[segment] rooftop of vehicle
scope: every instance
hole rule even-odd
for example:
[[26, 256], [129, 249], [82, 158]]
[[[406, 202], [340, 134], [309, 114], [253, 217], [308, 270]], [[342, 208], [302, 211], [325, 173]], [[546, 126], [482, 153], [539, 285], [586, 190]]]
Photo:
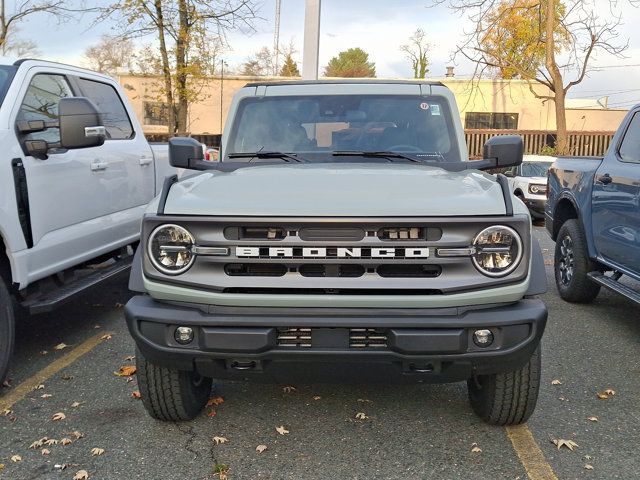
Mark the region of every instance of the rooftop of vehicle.
[[320, 85], [351, 84], [398, 84], [421, 85], [431, 85], [444, 86], [444, 84], [438, 81], [418, 80], [386, 79], [368, 78], [348, 79], [337, 78], [333, 79], [305, 80], [288, 80], [272, 82], [267, 81], [253, 82], [246, 84], [245, 87], [274, 86], [305, 85]]

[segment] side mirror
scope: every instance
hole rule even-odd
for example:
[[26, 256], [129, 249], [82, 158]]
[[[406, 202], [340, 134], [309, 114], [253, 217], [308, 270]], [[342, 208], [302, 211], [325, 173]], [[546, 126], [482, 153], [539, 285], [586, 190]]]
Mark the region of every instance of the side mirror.
[[503, 174], [507, 177], [511, 177], [511, 178], [515, 177], [514, 171], [510, 169], [505, 171], [504, 172]]
[[524, 147], [522, 137], [515, 135], [501, 135], [490, 138], [485, 144], [483, 159], [494, 164], [493, 168], [502, 168], [516, 166], [522, 164]]
[[179, 168], [197, 170], [205, 170], [211, 168], [205, 160], [202, 144], [193, 138], [187, 137], [174, 137], [169, 140], [169, 162], [172, 167]]
[[76, 149], [100, 146], [104, 143], [106, 136], [106, 130], [96, 107], [89, 99], [82, 97], [67, 97], [60, 100], [58, 108], [58, 112], [60, 136], [60, 148], [69, 149]]

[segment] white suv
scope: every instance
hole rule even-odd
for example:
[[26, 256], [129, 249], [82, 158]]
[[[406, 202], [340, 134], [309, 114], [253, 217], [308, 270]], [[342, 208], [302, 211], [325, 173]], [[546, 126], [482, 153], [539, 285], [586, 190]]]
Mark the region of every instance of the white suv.
[[544, 213], [546, 201], [547, 181], [547, 173], [549, 168], [556, 158], [548, 156], [544, 156], [524, 155], [522, 165], [511, 167], [503, 173], [509, 178], [509, 183], [514, 195], [520, 199], [528, 208], [533, 218], [538, 219], [544, 218]]

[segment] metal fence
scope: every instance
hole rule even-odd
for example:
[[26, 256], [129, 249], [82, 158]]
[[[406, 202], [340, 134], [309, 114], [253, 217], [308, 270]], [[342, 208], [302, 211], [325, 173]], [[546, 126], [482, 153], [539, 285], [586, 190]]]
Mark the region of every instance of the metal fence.
[[[481, 130], [469, 129], [464, 131], [470, 158], [482, 158], [484, 143], [490, 138], [497, 135], [519, 135], [523, 138], [525, 154], [551, 154], [557, 137], [555, 131], [497, 130], [491, 130], [485, 129]], [[598, 132], [568, 132], [569, 140], [569, 154], [577, 156], [603, 156], [610, 145], [614, 132]]]

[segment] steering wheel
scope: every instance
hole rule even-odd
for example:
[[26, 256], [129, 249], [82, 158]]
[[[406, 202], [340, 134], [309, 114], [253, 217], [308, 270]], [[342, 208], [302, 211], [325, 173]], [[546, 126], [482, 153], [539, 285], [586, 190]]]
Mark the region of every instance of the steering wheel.
[[385, 150], [394, 152], [396, 151], [400, 152], [404, 151], [415, 152], [422, 152], [422, 149], [418, 147], [413, 145], [404, 144], [400, 144], [398, 145], [394, 145]]

